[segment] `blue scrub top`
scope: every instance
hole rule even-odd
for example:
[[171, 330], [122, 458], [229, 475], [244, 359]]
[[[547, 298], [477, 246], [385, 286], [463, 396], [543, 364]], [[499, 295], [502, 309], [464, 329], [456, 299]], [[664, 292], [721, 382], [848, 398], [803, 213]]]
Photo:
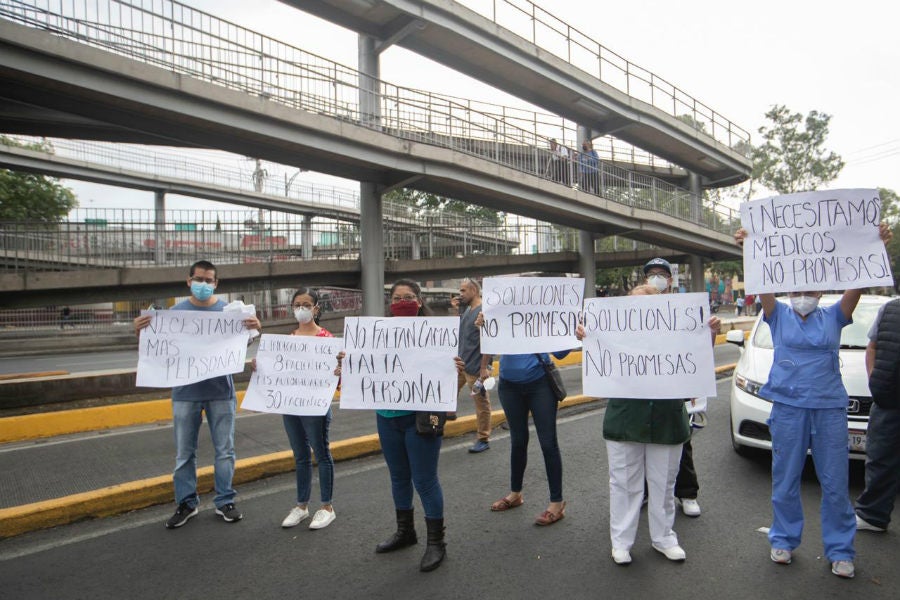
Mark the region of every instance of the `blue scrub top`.
[[841, 379], [839, 354], [841, 330], [853, 321], [844, 317], [839, 302], [827, 307], [814, 310], [805, 321], [786, 303], [776, 302], [775, 311], [765, 319], [771, 329], [774, 348], [774, 358], [768, 380], [760, 391], [761, 395], [773, 401], [801, 408], [847, 408], [848, 395]]

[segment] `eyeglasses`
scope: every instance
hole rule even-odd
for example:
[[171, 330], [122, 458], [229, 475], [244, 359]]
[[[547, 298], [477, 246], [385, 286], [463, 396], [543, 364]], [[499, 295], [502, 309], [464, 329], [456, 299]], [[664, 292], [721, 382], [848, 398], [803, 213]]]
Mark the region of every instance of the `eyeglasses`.
[[417, 300], [417, 296], [410, 294], [402, 296], [393, 296], [391, 299], [392, 302], [407, 301], [413, 301]]
[[201, 283], [214, 284], [217, 280], [214, 278], [213, 278], [192, 277], [191, 282]]
[[293, 303], [292, 308], [301, 308], [309, 310], [311, 310], [317, 306], [309, 303], [304, 303], [302, 304], [294, 304]]

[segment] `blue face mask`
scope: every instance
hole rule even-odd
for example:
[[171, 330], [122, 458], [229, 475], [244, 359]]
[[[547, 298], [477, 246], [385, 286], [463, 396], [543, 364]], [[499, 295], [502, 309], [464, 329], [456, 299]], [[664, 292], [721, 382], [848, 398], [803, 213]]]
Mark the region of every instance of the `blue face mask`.
[[190, 287], [192, 295], [199, 301], [206, 301], [213, 295], [214, 289], [214, 285], [202, 282], [192, 282]]

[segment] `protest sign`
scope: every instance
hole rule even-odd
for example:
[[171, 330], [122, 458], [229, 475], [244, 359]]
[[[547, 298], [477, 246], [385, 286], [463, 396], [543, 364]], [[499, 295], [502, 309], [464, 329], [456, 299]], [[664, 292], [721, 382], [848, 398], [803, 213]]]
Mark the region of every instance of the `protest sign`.
[[797, 291], [841, 290], [893, 285], [889, 258], [878, 233], [878, 225], [881, 220], [881, 202], [877, 190], [861, 189], [844, 189], [829, 191], [803, 192], [748, 202], [741, 205], [741, 225], [748, 233], [743, 245], [743, 256], [746, 292], [752, 294]]
[[585, 334], [582, 357], [583, 391], [586, 395], [607, 398], [633, 398], [654, 399], [716, 396], [714, 361], [710, 330], [707, 324], [710, 314], [707, 294], [702, 293], [651, 295], [586, 299], [584, 307]]
[[580, 342], [575, 338], [583, 298], [584, 278], [555, 278], [505, 277], [501, 278], [485, 278], [482, 287], [482, 310], [484, 317], [484, 324], [481, 329], [481, 352], [485, 354], [525, 354], [572, 349], [580, 346]]
[[457, 373], [454, 361], [459, 341], [459, 319], [455, 317], [346, 317], [344, 328], [345, 356], [342, 363], [342, 388], [340, 405], [342, 409], [424, 410], [455, 411], [457, 396]]
[[229, 312], [166, 310], [148, 312], [152, 317], [150, 324], [141, 331], [139, 343], [139, 356], [137, 368], [136, 385], [142, 387], [166, 387], [183, 386], [219, 376], [241, 372], [244, 368], [249, 331], [242, 325], [248, 316], [238, 311]]
[[334, 373], [337, 363], [336, 357], [343, 347], [343, 340], [331, 337], [262, 334], [256, 357], [256, 368], [250, 380], [241, 407], [252, 411], [307, 416], [321, 416], [326, 414], [331, 404], [339, 379]]

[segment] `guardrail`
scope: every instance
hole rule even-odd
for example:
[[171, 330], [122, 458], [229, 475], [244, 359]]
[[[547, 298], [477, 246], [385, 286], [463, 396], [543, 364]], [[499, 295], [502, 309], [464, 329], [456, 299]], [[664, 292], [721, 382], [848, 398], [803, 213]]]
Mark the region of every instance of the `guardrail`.
[[686, 190], [652, 176], [638, 174], [604, 162], [583, 167], [574, 152], [561, 159], [550, 149], [548, 139], [448, 98], [375, 80], [362, 88], [378, 90], [375, 98], [366, 98], [359, 82], [367, 78], [357, 71], [170, 0], [1, 0], [0, 16], [127, 57], [299, 109], [340, 119], [406, 139], [449, 148], [565, 185], [580, 186], [584, 192], [625, 205], [652, 210], [709, 229], [730, 233], [739, 219], [734, 209], [714, 202], [705, 207]]

